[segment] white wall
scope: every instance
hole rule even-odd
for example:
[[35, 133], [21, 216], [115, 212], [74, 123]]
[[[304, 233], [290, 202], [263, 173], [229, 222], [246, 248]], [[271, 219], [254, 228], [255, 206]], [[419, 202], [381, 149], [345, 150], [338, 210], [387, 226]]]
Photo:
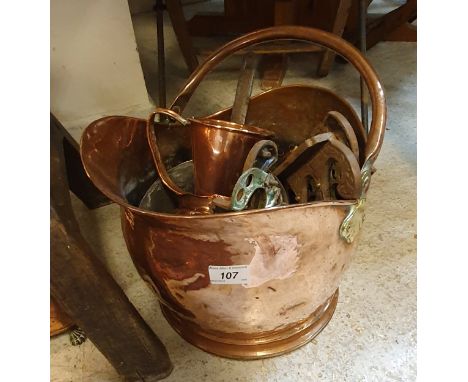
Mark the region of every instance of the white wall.
[[105, 115], [119, 114], [146, 113], [151, 107], [144, 81], [135, 39], [127, 0], [51, 0], [51, 110], [67, 128], [83, 128], [93, 120]]

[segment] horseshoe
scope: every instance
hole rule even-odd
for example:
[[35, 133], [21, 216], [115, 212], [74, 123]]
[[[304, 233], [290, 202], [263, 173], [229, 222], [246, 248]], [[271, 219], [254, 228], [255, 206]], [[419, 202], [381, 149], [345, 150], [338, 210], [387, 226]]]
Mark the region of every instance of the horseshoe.
[[244, 164], [243, 173], [253, 167], [259, 168], [264, 171], [268, 171], [278, 160], [278, 149], [276, 143], [270, 140], [261, 140], [254, 145], [249, 152], [246, 159]]

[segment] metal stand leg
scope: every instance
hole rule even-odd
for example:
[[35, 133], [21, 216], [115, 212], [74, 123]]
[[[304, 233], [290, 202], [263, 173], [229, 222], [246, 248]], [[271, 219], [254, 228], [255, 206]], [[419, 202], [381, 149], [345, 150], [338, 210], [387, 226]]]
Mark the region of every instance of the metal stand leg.
[[165, 7], [162, 0], [157, 0], [154, 8], [156, 12], [157, 36], [157, 47], [158, 69], [158, 99], [159, 107], [166, 108], [166, 93], [165, 70], [165, 56], [164, 39], [163, 18], [163, 14]]
[[[367, 16], [367, 0], [359, 0], [359, 19], [360, 41], [360, 49], [364, 56], [366, 52], [366, 32]], [[361, 98], [361, 116], [362, 122], [366, 132], [370, 131], [369, 130], [368, 121], [368, 97], [367, 90], [366, 86], [362, 77], [360, 78]]]

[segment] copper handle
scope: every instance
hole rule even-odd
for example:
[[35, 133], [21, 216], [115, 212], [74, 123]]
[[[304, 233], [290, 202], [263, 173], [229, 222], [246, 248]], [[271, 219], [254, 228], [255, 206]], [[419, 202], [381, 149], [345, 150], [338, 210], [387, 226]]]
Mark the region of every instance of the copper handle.
[[242, 36], [228, 43], [210, 55], [205, 62], [198, 67], [191, 75], [183, 88], [172, 104], [170, 108], [181, 112], [204, 77], [223, 59], [235, 52], [255, 44], [272, 40], [289, 39], [311, 42], [332, 50], [346, 59], [354, 66], [364, 79], [370, 94], [372, 105], [372, 121], [366, 145], [365, 158], [368, 165], [373, 163], [378, 156], [384, 137], [386, 118], [386, 102], [382, 85], [375, 71], [371, 65], [358, 49], [343, 39], [333, 34], [318, 29], [296, 26], [281, 26], [263, 29]]
[[156, 135], [154, 130], [155, 124], [154, 124], [156, 115], [161, 114], [168, 116], [185, 126], [189, 124], [190, 122], [175, 112], [171, 110], [163, 108], [156, 108], [150, 115], [147, 121], [146, 131], [148, 142], [156, 168], [163, 184], [176, 194], [180, 196], [187, 194], [187, 193], [174, 183], [168, 174], [159, 150]]

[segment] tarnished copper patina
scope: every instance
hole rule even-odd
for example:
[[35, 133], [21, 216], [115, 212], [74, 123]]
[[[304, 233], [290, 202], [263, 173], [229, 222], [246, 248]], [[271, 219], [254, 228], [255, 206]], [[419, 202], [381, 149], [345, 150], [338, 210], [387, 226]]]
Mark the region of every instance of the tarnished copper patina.
[[[312, 117], [320, 124], [329, 111], [337, 111], [344, 115], [355, 131], [359, 146], [362, 183], [361, 193], [356, 200], [310, 202], [272, 208], [192, 216], [175, 214], [169, 207], [163, 212], [151, 211], [138, 207], [143, 196], [157, 178], [152, 155], [146, 137], [146, 120], [128, 117], [106, 117], [92, 123], [84, 132], [81, 144], [82, 159], [88, 175], [101, 191], [121, 206], [122, 227], [129, 252], [139, 272], [158, 294], [164, 314], [176, 331], [189, 342], [209, 352], [223, 356], [243, 359], [267, 357], [288, 352], [306, 343], [321, 331], [330, 319], [336, 306], [339, 284], [356, 248], [364, 201], [370, 178], [370, 170], [380, 150], [385, 130], [386, 112], [384, 93], [375, 71], [358, 50], [337, 36], [323, 31], [302, 27], [284, 26], [257, 31], [232, 41], [210, 56], [191, 76], [171, 108], [180, 114], [200, 81], [217, 63], [234, 52], [260, 42], [282, 39], [292, 39], [312, 42], [337, 52], [355, 66], [367, 84], [372, 104], [372, 124], [367, 138], [355, 113], [339, 102], [332, 101], [314, 116], [302, 119], [300, 115], [275, 115], [276, 121], [263, 112], [262, 105], [281, 104], [274, 100], [275, 89], [250, 100], [246, 123], [275, 132], [279, 150], [298, 144], [318, 133], [308, 122]], [[162, 160], [168, 169], [190, 159], [190, 143], [181, 135], [171, 135], [172, 127], [160, 124], [157, 131]], [[209, 282], [209, 265], [249, 265], [249, 279], [246, 285], [216, 285]], [[311, 91], [315, 87], [286, 87], [292, 98], [282, 98], [288, 110], [294, 109], [295, 91]], [[251, 112], [264, 116], [253, 121]], [[281, 98], [283, 93], [279, 90], [275, 93]], [[328, 91], [331, 99], [339, 99]], [[227, 111], [216, 114], [220, 118]]]

